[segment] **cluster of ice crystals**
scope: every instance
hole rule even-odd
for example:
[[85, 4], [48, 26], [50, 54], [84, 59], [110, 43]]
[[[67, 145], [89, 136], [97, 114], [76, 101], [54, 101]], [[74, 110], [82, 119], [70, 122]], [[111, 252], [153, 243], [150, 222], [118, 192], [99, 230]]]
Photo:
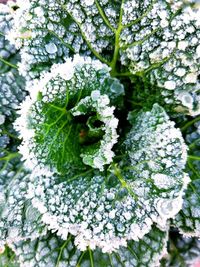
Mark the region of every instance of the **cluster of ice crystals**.
[[[174, 127], [174, 122], [170, 121], [168, 116], [162, 108], [155, 103], [151, 112], [145, 112], [140, 114], [136, 120], [132, 121], [133, 127], [126, 139], [125, 143], [127, 152], [129, 156], [128, 160], [131, 167], [127, 168], [133, 177], [137, 177], [138, 180], [131, 182], [134, 192], [144, 199], [151, 200], [155, 208], [159, 215], [156, 220], [156, 214], [151, 215], [153, 219], [158, 221], [159, 225], [162, 221], [166, 221], [170, 217], [174, 217], [181, 208], [183, 191], [186, 187], [189, 181], [188, 177], [184, 172], [187, 156], [187, 149], [180, 131]], [[153, 194], [156, 193], [155, 200]]]
[[[105, 252], [110, 252], [119, 248], [119, 246], [126, 246], [126, 240], [130, 239], [137, 240], [141, 238], [150, 231], [152, 222], [143, 218], [147, 217], [142, 209], [131, 196], [128, 196], [126, 190], [124, 191], [119, 184], [115, 187], [110, 187], [105, 181], [105, 177], [101, 176], [86, 175], [86, 177], [80, 176], [76, 179], [72, 179], [67, 182], [58, 183], [59, 177], [53, 176], [49, 177], [45, 176], [37, 176], [33, 173], [32, 183], [29, 183], [29, 191], [34, 193], [30, 194], [32, 201], [32, 205], [38, 209], [43, 214], [42, 219], [44, 223], [48, 225], [49, 229], [55, 231], [65, 240], [70, 232], [75, 238], [75, 243], [80, 250], [84, 250], [89, 246], [92, 250], [99, 246]], [[122, 197], [123, 201], [117, 200], [118, 197]], [[137, 214], [138, 218], [135, 217]]]
[[[38, 76], [40, 71], [45, 69], [48, 70], [53, 63], [65, 62], [65, 58], [76, 53], [80, 53], [85, 52], [88, 56], [91, 52], [90, 47], [98, 52], [102, 52], [106, 49], [111, 50], [111, 47], [114, 40], [114, 35], [112, 31], [105, 23], [99, 13], [99, 8], [94, 1], [61, 1], [55, 0], [39, 2], [35, 0], [33, 1], [26, 1], [26, 5], [23, 1], [17, 1], [20, 8], [16, 11], [15, 18], [15, 25], [9, 35], [9, 39], [19, 47], [21, 47], [22, 64], [20, 64], [20, 71], [24, 76], [33, 77]], [[117, 24], [116, 16], [118, 5], [109, 3], [106, 1], [100, 1], [100, 8], [107, 15], [114, 28]]]
[[15, 16], [15, 27], [10, 34], [10, 39], [14, 39], [14, 43], [21, 46], [22, 65], [20, 63], [20, 71], [25, 77], [38, 76], [40, 71], [48, 70], [53, 63], [63, 62], [65, 58], [76, 53], [87, 55], [91, 54], [112, 66], [114, 58], [108, 56], [119, 50], [121, 63], [128, 67], [133, 74], [145, 76], [153, 85], [157, 85], [167, 104], [171, 104], [178, 111], [193, 115], [198, 114], [200, 110], [198, 93], [199, 87], [198, 77], [199, 73], [199, 29], [200, 22], [199, 10], [191, 8], [190, 4], [194, 1], [175, 1], [147, 0], [142, 2], [138, 0], [128, 0], [124, 2], [114, 3], [107, 1], [59, 1], [55, 0], [39, 2], [35, 0], [24, 5], [21, 1], [21, 7]]
[[133, 23], [133, 26], [126, 29], [122, 33], [121, 39], [123, 40], [121, 59], [125, 65], [129, 65], [130, 71], [134, 74], [142, 74], [149, 78], [152, 84], [157, 84], [160, 88], [166, 103], [173, 99], [173, 103], [177, 111], [185, 112], [191, 115], [199, 114], [200, 110], [199, 104], [200, 100], [198, 91], [199, 87], [198, 74], [199, 76], [199, 42], [200, 34], [199, 30], [200, 20], [200, 13], [199, 9], [194, 9], [190, 7], [183, 8], [180, 13], [175, 14], [176, 9], [169, 8], [167, 1], [148, 1], [151, 7], [145, 16], [137, 24]]
[[[13, 20], [12, 9], [8, 6], [0, 4], [0, 109], [1, 123], [3, 119], [3, 124], [5, 120], [4, 115], [9, 116], [11, 115], [14, 116], [15, 111], [19, 104], [23, 99], [25, 95], [24, 88], [24, 82], [22, 78], [18, 74], [16, 69], [11, 68], [12, 64], [15, 64], [18, 59], [17, 51], [10, 43], [6, 38], [10, 29], [13, 25]], [[10, 6], [14, 3], [10, 2]]]
[[194, 180], [196, 181], [192, 181], [185, 193], [184, 199], [183, 200], [183, 204], [182, 211], [175, 217], [174, 222], [173, 220], [175, 226], [179, 229], [180, 233], [187, 237], [200, 237], [200, 215], [199, 204], [200, 202], [199, 198], [200, 190], [200, 181], [198, 180]]
[[[183, 141], [180, 131], [176, 129], [163, 109], [156, 104], [151, 111], [139, 114], [133, 128], [127, 136], [125, 144], [125, 150], [126, 160], [119, 161], [119, 167], [110, 166], [110, 173], [105, 177], [101, 174], [84, 172], [86, 174], [77, 175], [65, 182], [56, 175], [42, 175], [33, 172], [31, 178], [28, 191], [30, 192], [29, 197], [32, 201], [32, 205], [38, 209], [43, 215], [42, 220], [51, 230], [55, 231], [65, 240], [70, 232], [75, 237], [75, 243], [80, 250], [85, 250], [88, 246], [93, 249], [99, 246], [105, 252], [110, 252], [117, 249], [121, 246], [126, 246], [128, 240], [135, 240], [137, 241], [150, 231], [153, 223], [156, 223], [166, 229], [168, 219], [175, 216], [181, 208], [183, 191], [188, 183], [188, 178], [183, 171], [186, 161], [186, 147]], [[85, 105], [92, 99], [97, 101], [102, 97], [98, 91], [93, 91], [91, 96], [84, 98], [74, 110], [74, 112], [79, 112], [80, 106], [84, 112]], [[108, 102], [108, 97], [103, 100]]]
[[[105, 133], [100, 142], [100, 146], [92, 153], [89, 151], [85, 154], [81, 154], [84, 163], [98, 169], [103, 170], [103, 166], [112, 162], [112, 159], [115, 153], [111, 150], [113, 146], [117, 141], [118, 136], [116, 130], [118, 123], [118, 119], [115, 118], [113, 112], [115, 107], [109, 107], [108, 105], [110, 101], [107, 95], [101, 95], [100, 90], [95, 90], [91, 92], [91, 96], [87, 96], [87, 97], [82, 99], [72, 110], [72, 115], [75, 116], [86, 115], [88, 111], [92, 111], [98, 113], [98, 120], [102, 122], [104, 125], [102, 129]], [[86, 111], [83, 111], [83, 107], [85, 107]]]
[[[51, 72], [45, 74], [40, 81], [35, 81], [34, 87], [28, 88], [30, 94], [21, 105], [20, 116], [15, 123], [16, 129], [20, 132], [20, 136], [23, 138], [23, 142], [19, 150], [26, 162], [26, 166], [31, 169], [38, 165], [43, 168], [52, 169], [56, 171], [57, 161], [61, 165], [67, 164], [71, 169], [73, 164], [79, 165], [82, 156], [84, 163], [96, 168], [103, 170], [103, 165], [111, 163], [114, 154], [111, 149], [116, 142], [118, 136], [116, 132], [118, 121], [113, 115], [114, 107], [109, 106], [110, 101], [108, 96], [111, 95], [111, 100], [123, 93], [122, 87], [119, 82], [117, 84], [115, 79], [110, 78], [108, 67], [98, 61], [87, 58], [83, 58], [77, 55], [72, 62], [70, 58], [63, 64], [56, 64], [52, 66]], [[92, 123], [87, 122], [89, 128], [89, 132], [100, 133], [105, 132], [99, 145], [87, 150], [79, 153], [80, 147], [78, 143], [82, 133], [87, 134], [85, 130], [78, 132], [77, 129], [76, 116], [77, 120], [81, 114], [90, 117], [94, 112], [96, 119], [104, 125], [99, 127], [92, 126]], [[51, 162], [51, 153], [50, 148], [56, 156], [56, 162]], [[37, 137], [43, 135], [43, 143], [39, 143]], [[116, 93], [109, 89], [113, 87], [117, 88]], [[73, 142], [67, 141], [73, 138]], [[62, 166], [67, 170], [69, 167]], [[68, 158], [64, 157], [67, 153]], [[62, 155], [62, 160], [60, 154]]]
[[[12, 245], [12, 247], [19, 259], [22, 267], [39, 266], [47, 265], [53, 267], [57, 265], [61, 267], [64, 266], [74, 267], [79, 264], [82, 267], [86, 266], [91, 267], [93, 266], [98, 267], [104, 266], [109, 267], [117, 267], [130, 266], [135, 267], [139, 264], [153, 266], [157, 266], [161, 257], [166, 250], [167, 234], [154, 227], [154, 228], [149, 234], [145, 236], [143, 241], [140, 242], [128, 241], [129, 248], [120, 248], [117, 252], [109, 254], [102, 253], [101, 250], [97, 249], [91, 252], [89, 249], [83, 252], [77, 249], [71, 236], [69, 236], [68, 240], [64, 241], [55, 235], [49, 233], [45, 236], [33, 241], [28, 240], [26, 241], [21, 241]], [[152, 253], [146, 253], [150, 249]]]
[[26, 175], [25, 171], [19, 171], [18, 169], [18, 173], [12, 175], [14, 179], [10, 181], [5, 189], [1, 194], [0, 209], [0, 247], [6, 243], [10, 244], [17, 241], [28, 238], [35, 238], [46, 233], [45, 226], [42, 222], [40, 213], [36, 210], [26, 198], [28, 177]]
[[24, 82], [23, 80], [15, 70], [13, 70], [3, 74], [0, 74], [0, 89], [1, 87], [0, 94], [0, 114], [3, 114], [8, 116], [12, 114], [13, 116], [14, 114], [14, 110], [16, 113], [16, 110], [19, 106], [20, 102], [25, 98]]
[[[13, 55], [15, 55], [16, 51], [16, 50], [13, 44], [12, 46], [9, 41], [5, 39], [7, 38], [6, 37], [13, 24], [13, 20], [12, 15], [10, 11], [11, 11], [9, 7], [0, 3], [0, 58], [1, 58], [8, 61], [12, 61], [13, 59]], [[0, 60], [0, 73], [2, 73], [6, 70], [7, 66]]]

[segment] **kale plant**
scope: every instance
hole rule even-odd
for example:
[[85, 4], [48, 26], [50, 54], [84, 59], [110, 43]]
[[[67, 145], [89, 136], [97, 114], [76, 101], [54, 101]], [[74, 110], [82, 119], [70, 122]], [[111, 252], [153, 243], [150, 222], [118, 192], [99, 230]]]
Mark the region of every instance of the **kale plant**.
[[200, 260], [200, 170], [200, 6], [193, 0], [19, 0], [6, 5], [0, 4], [0, 266], [9, 267], [139, 267], [170, 266], [183, 267], [192, 266]]

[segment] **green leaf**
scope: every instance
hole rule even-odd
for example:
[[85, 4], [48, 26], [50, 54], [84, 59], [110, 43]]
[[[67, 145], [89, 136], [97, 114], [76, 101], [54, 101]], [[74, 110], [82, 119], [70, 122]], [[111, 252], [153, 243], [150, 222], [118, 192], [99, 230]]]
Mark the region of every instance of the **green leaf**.
[[186, 267], [190, 266], [193, 267], [198, 267], [199, 265], [199, 258], [200, 242], [198, 239], [194, 238], [185, 238], [180, 235], [174, 230], [172, 230], [169, 236], [170, 236], [169, 240], [168, 253], [169, 253], [166, 257], [165, 256], [161, 262], [161, 266], [164, 267]]
[[13, 130], [11, 125], [7, 125], [5, 122], [3, 126], [0, 130], [0, 247], [4, 246], [6, 242], [11, 243], [14, 241], [38, 236], [46, 233], [44, 224], [42, 224], [41, 220], [41, 216], [36, 209], [34, 209], [29, 200], [28, 202], [26, 196], [27, 194], [27, 183], [29, 176], [23, 165], [23, 163], [21, 160], [21, 155], [16, 151], [16, 147], [19, 142], [17, 138], [16, 134]]
[[0, 74], [0, 89], [1, 87], [0, 96], [0, 115], [4, 115], [8, 116], [12, 115], [11, 120], [12, 118], [12, 122], [16, 116], [16, 110], [19, 108], [20, 104], [24, 99], [26, 94], [25, 89], [25, 84], [24, 80], [19, 74], [17, 70], [11, 70], [3, 74]]
[[[32, 169], [38, 164], [41, 168], [47, 168], [67, 176], [86, 170], [86, 165], [103, 170], [103, 166], [110, 163], [114, 155], [112, 148], [116, 142], [118, 137], [116, 131], [118, 120], [113, 116], [114, 107], [110, 107], [109, 90], [111, 97], [111, 104], [115, 94], [113, 90], [117, 88], [116, 94], [117, 100], [123, 92], [123, 86], [114, 79], [110, 79], [109, 70], [107, 66], [102, 64], [98, 61], [93, 61], [89, 58], [84, 59], [77, 56], [72, 63], [69, 59], [65, 64], [55, 65], [52, 68], [51, 73], [47, 73], [45, 77], [34, 87], [29, 90], [33, 92], [31, 98], [27, 97], [26, 101], [22, 104], [21, 115], [16, 122], [16, 127], [20, 132], [21, 136], [24, 140], [20, 150], [27, 162], [27, 166]], [[108, 93], [108, 97], [104, 92]]]
[[198, 116], [193, 119], [194, 120], [189, 121], [183, 126], [182, 127], [182, 131], [185, 132], [186, 136], [186, 142], [188, 143], [189, 151], [188, 155], [187, 168], [189, 173], [192, 180], [200, 179], [200, 155], [199, 151], [200, 147], [200, 122], [199, 124], [200, 117]]
[[92, 251], [88, 249], [82, 252], [75, 247], [73, 239], [71, 235], [65, 242], [54, 234], [49, 234], [44, 237], [39, 238], [33, 241], [28, 240], [15, 243], [13, 246], [14, 252], [18, 255], [21, 265], [25, 267], [32, 266], [41, 266], [46, 265], [50, 267], [60, 267], [64, 266], [75, 267], [82, 267], [86, 266], [91, 267], [119, 267], [130, 266], [134, 267], [147, 266], [157, 266], [162, 255], [166, 250], [167, 234], [155, 227], [148, 235], [146, 235], [142, 241], [136, 242], [130, 241], [126, 247], [110, 254], [104, 254], [99, 249]]
[[13, 251], [10, 248], [6, 247], [5, 249], [4, 247], [0, 253], [0, 267], [19, 267], [19, 262], [18, 264], [17, 258]]
[[[10, 7], [0, 3], [0, 89], [1, 87], [0, 94], [0, 118], [1, 116], [0, 124], [1, 126], [2, 115], [10, 115], [15, 116], [15, 111], [19, 106], [20, 102], [24, 99], [25, 95], [25, 89], [24, 91], [25, 84], [24, 80], [19, 74], [17, 70], [17, 66], [13, 64], [19, 61], [19, 56], [18, 52], [12, 44], [6, 39], [10, 30], [13, 25], [13, 16]], [[14, 121], [14, 118], [10, 119]]]
[[182, 126], [182, 130], [186, 136], [186, 141], [188, 144], [189, 149], [189, 153], [187, 161], [187, 170], [189, 174], [192, 181], [185, 192], [184, 197], [183, 205], [182, 209], [175, 218], [172, 223], [179, 229], [180, 233], [187, 237], [189, 236], [200, 237], [200, 212], [199, 208], [200, 202], [200, 161], [200, 157], [199, 150], [200, 146], [199, 139], [200, 141], [199, 122], [200, 117], [196, 117], [192, 120], [184, 122], [186, 123]]
[[10, 43], [6, 38], [13, 25], [13, 16], [11, 12], [11, 8], [5, 5], [0, 3], [0, 75], [8, 71], [12, 68], [16, 68], [16, 65], [13, 65], [16, 63], [17, 55], [16, 57], [17, 52], [15, 46]]
[[[112, 76], [130, 77], [135, 76], [142, 77], [146, 86], [150, 83], [149, 89], [153, 85], [159, 88], [158, 92], [160, 103], [165, 102], [166, 106], [174, 111], [192, 115], [197, 115], [200, 111], [198, 85], [199, 63], [198, 65], [200, 47], [198, 46], [199, 40], [199, 14], [192, 5], [193, 1], [174, 2], [154, 0], [147, 1], [143, 5], [140, 0], [104, 1], [64, 1], [54, 0], [52, 7], [48, 6], [48, 1], [42, 4], [35, 0], [28, 6], [22, 5], [19, 9], [15, 19], [15, 26], [13, 30], [13, 36], [17, 31], [16, 44], [21, 43], [23, 65], [22, 70], [25, 76], [38, 76], [40, 71], [49, 69], [54, 62], [63, 62], [65, 57], [70, 57], [75, 53], [91, 55], [111, 67]], [[146, 99], [153, 91], [147, 89]], [[137, 103], [137, 94], [135, 101]]]
[[138, 0], [138, 6], [131, 5], [131, 1], [126, 1], [124, 5], [124, 15], [131, 17], [130, 14], [134, 14], [141, 10], [141, 17], [132, 21], [132, 25], [122, 31], [121, 35], [122, 63], [128, 66], [131, 73], [138, 76], [141, 76], [147, 88], [146, 97], [153, 93], [153, 90], [148, 90], [148, 83], [158, 87], [158, 92], [161, 101], [165, 100], [166, 106], [170, 107], [176, 112], [180, 112], [194, 116], [200, 113], [198, 84], [199, 66], [198, 60], [200, 56], [199, 51], [199, 10], [188, 6], [181, 5], [167, 1], [148, 1], [149, 7], [146, 8], [146, 12], [140, 9]]
[[132, 128], [126, 138], [123, 159], [117, 163], [113, 163], [104, 173], [90, 170], [78, 174], [72, 177], [59, 175], [40, 171], [33, 171], [32, 178], [29, 182], [30, 189], [33, 193], [30, 197], [33, 206], [37, 208], [42, 215], [42, 220], [48, 227], [54, 231], [64, 239], [67, 239], [68, 233], [75, 235], [75, 243], [79, 248], [84, 249], [88, 246], [92, 248], [96, 247], [100, 247], [105, 251], [112, 251], [120, 246], [125, 244], [127, 240], [131, 239], [136, 240], [141, 239], [145, 234], [149, 232], [154, 222], [167, 228], [167, 220], [175, 215], [181, 208], [183, 191], [188, 183], [188, 178], [184, 171], [186, 160], [186, 148], [180, 131], [174, 127], [174, 123], [170, 121], [163, 108], [155, 104], [151, 111], [145, 112], [141, 112], [137, 117]]
[[28, 180], [23, 171], [19, 169], [18, 171], [4, 190], [0, 192], [0, 218], [1, 222], [0, 227], [0, 244], [1, 248], [6, 242], [10, 244], [19, 240], [30, 238], [35, 238], [44, 235], [46, 232], [46, 227], [42, 224], [41, 219], [41, 215], [36, 209], [32, 207], [31, 202], [26, 200], [27, 188], [27, 180]]
[[184, 198], [182, 210], [179, 212], [173, 221], [173, 225], [179, 229], [180, 233], [187, 237], [200, 237], [200, 211], [199, 207], [200, 203], [200, 179], [193, 181], [189, 184], [188, 188], [185, 193]]

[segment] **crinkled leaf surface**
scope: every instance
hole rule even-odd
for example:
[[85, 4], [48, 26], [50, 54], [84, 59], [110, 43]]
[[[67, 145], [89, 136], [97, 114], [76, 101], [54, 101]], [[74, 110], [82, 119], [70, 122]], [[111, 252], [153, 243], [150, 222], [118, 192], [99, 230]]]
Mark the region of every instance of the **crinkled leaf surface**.
[[[0, 246], [3, 246], [7, 242], [11, 243], [12, 242], [27, 237], [37, 236], [42, 233], [42, 231], [45, 227], [40, 222], [39, 218], [41, 217], [37, 210], [32, 207], [29, 200], [28, 202], [25, 197], [27, 189], [26, 181], [28, 180], [27, 172], [24, 168], [23, 163], [21, 160], [21, 155], [17, 152], [17, 147], [20, 143], [18, 136], [13, 128], [12, 123], [16, 116], [15, 116], [13, 111], [16, 109], [16, 104], [14, 100], [16, 93], [16, 100], [19, 93], [21, 99], [24, 96], [23, 91], [16, 91], [15, 88], [17, 88], [16, 81], [13, 83], [10, 79], [10, 87], [3, 87], [0, 89], [3, 89], [0, 94], [2, 96], [3, 104], [0, 109], [5, 113], [0, 114]], [[6, 103], [7, 99], [11, 102], [13, 101], [13, 106]], [[1, 76], [9, 74], [9, 72], [3, 75]]]
[[8, 184], [7, 188], [1, 193], [0, 212], [0, 217], [1, 221], [0, 226], [0, 246], [2, 246], [6, 243], [10, 244], [19, 240], [24, 239], [31, 238], [35, 238], [46, 233], [45, 226], [41, 221], [41, 216], [39, 212], [31, 205], [30, 201], [26, 201], [27, 185], [27, 177], [24, 178], [24, 173], [19, 169], [15, 176], [14, 176], [12, 181]]
[[0, 115], [4, 115], [11, 116], [9, 115], [15, 116], [16, 110], [19, 106], [22, 100], [24, 99], [26, 94], [24, 89], [25, 85], [24, 79], [18, 74], [17, 70], [13, 69], [3, 74], [0, 74], [0, 89], [1, 87], [0, 96]]
[[[16, 27], [10, 35], [15, 41], [17, 45], [22, 46], [22, 53], [23, 63], [20, 70], [27, 77], [27, 69], [32, 71], [28, 76], [39, 76], [38, 72], [49, 68], [54, 62], [63, 62], [64, 58], [75, 53], [88, 54], [97, 58], [111, 67], [111, 75], [116, 76], [131, 76], [131, 74], [142, 77], [144, 81], [160, 87], [159, 93], [167, 104], [177, 111], [194, 115], [200, 112], [198, 88], [199, 60], [200, 55], [199, 38], [199, 28], [200, 23], [198, 11], [190, 7], [191, 1], [147, 0], [144, 3], [138, 0], [104, 1], [99, 0], [86, 1], [66, 1], [54, 0], [49, 7], [49, 2], [27, 1], [27, 5], [22, 4], [15, 18]], [[120, 68], [120, 63], [127, 68]], [[130, 73], [125, 70], [129, 69]]]
[[185, 238], [181, 236], [174, 230], [172, 230], [169, 236], [169, 241], [168, 252], [169, 254], [163, 258], [161, 262], [161, 266], [164, 267], [198, 267], [200, 262], [200, 253], [199, 255], [200, 247], [200, 242], [198, 239], [194, 238]]
[[20, 241], [12, 246], [14, 250], [19, 257], [20, 265], [22, 267], [34, 267], [38, 266], [59, 267], [65, 266], [72, 267], [78, 266], [82, 267], [86, 266], [91, 267], [95, 266], [96, 267], [119, 267], [130, 266], [134, 267], [151, 266], [157, 266], [161, 257], [166, 250], [167, 237], [167, 233], [160, 231], [158, 228], [154, 227], [149, 234], [144, 237], [143, 241], [136, 242], [130, 241], [126, 247], [110, 254], [104, 254], [98, 249], [92, 251], [89, 249], [83, 252], [82, 252], [75, 247], [72, 236], [70, 236], [65, 242], [54, 234], [49, 234], [44, 237], [39, 238], [33, 241]]
[[123, 86], [115, 79], [110, 78], [108, 67], [102, 64], [98, 61], [91, 61], [89, 58], [85, 59], [77, 56], [72, 63], [69, 59], [65, 64], [55, 65], [52, 68], [51, 73], [47, 73], [45, 77], [30, 90], [33, 94], [31, 98], [27, 97], [26, 101], [23, 103], [19, 118], [16, 122], [16, 127], [19, 131], [24, 141], [20, 150], [27, 162], [27, 166], [32, 169], [38, 164], [42, 168], [48, 167], [49, 169], [67, 176], [71, 173], [75, 173], [86, 170], [86, 165], [103, 170], [103, 165], [110, 163], [114, 155], [112, 148], [117, 141], [117, 134], [116, 130], [118, 121], [113, 115], [114, 107], [110, 106], [109, 94], [111, 97], [111, 104], [115, 100], [114, 95], [117, 99], [123, 92]]
[[131, 239], [136, 240], [141, 238], [150, 231], [152, 224], [155, 222], [165, 227], [168, 218], [172, 217], [180, 210], [182, 202], [182, 193], [188, 182], [188, 178], [183, 171], [186, 160], [186, 147], [183, 141], [180, 131], [174, 127], [174, 123], [170, 121], [163, 108], [155, 104], [151, 111], [145, 112], [141, 112], [136, 119], [132, 128], [126, 138], [125, 145], [125, 153], [122, 160], [117, 164], [113, 163], [105, 173], [100, 173], [89, 170], [84, 173], [67, 178], [51, 174], [42, 174], [41, 171], [33, 171], [31, 177], [29, 184], [29, 197], [32, 201], [33, 206], [37, 208], [43, 215], [42, 219], [45, 224], [49, 225], [49, 229], [58, 230], [57, 234], [66, 240], [68, 232], [76, 236], [75, 241], [79, 248], [83, 250], [89, 245], [92, 248], [96, 246], [100, 247], [105, 251], [111, 251], [121, 245], [125, 245], [127, 240]]
[[18, 264], [17, 258], [13, 251], [10, 248], [6, 247], [3, 252], [3, 254], [1, 251], [0, 256], [0, 267], [19, 267], [19, 262]]
[[173, 221], [174, 226], [178, 228], [181, 234], [185, 236], [189, 236], [200, 237], [200, 208], [199, 210], [200, 202], [200, 179], [193, 181], [189, 184], [188, 188], [185, 193], [182, 210], [180, 211]]
[[14, 139], [16, 143], [17, 143], [14, 137], [13, 131], [11, 131], [12, 127], [9, 133], [7, 129], [8, 134], [4, 134], [0, 135], [0, 246], [3, 246], [6, 242], [11, 243], [14, 241], [26, 238], [30, 238], [34, 236], [42, 235], [42, 233], [45, 233], [45, 226], [41, 222], [40, 217], [41, 217], [37, 210], [33, 208], [30, 202], [26, 200], [25, 196], [27, 192], [27, 180], [28, 178], [27, 173], [24, 169], [20, 154], [16, 152], [16, 147], [13, 143]]
[[[148, 12], [139, 20], [139, 23], [134, 23], [122, 32], [122, 39], [124, 43], [122, 46], [122, 63], [127, 65], [132, 73], [143, 77], [144, 82], [149, 82], [161, 88], [160, 93], [168, 106], [172, 105], [176, 112], [184, 112], [193, 115], [199, 114], [200, 109], [199, 102], [199, 94], [198, 90], [199, 86], [198, 78], [199, 72], [199, 59], [200, 55], [199, 38], [199, 27], [200, 23], [199, 16], [199, 9], [196, 10], [190, 7], [179, 9], [180, 2], [176, 1], [150, 1], [152, 5]], [[125, 2], [125, 7], [127, 4], [127, 14], [131, 14], [132, 10], [134, 9], [134, 5]]]
[[0, 3], [0, 74], [1, 74], [7, 71], [12, 67], [12, 63], [15, 63], [16, 61], [16, 50], [14, 46], [7, 40], [6, 39], [7, 36], [9, 31], [13, 25], [13, 17], [11, 13], [11, 8], [10, 8], [7, 6]]
[[200, 237], [200, 211], [199, 207], [200, 203], [200, 157], [199, 147], [200, 149], [199, 142], [200, 138], [199, 117], [195, 117], [194, 119], [187, 122], [182, 126], [182, 130], [186, 136], [186, 141], [188, 144], [189, 150], [188, 154], [187, 166], [187, 170], [191, 178], [192, 182], [189, 184], [184, 196], [183, 208], [175, 218], [173, 221], [173, 223], [179, 230], [183, 235], [188, 236], [193, 236]]
[[15, 63], [19, 61], [19, 56], [16, 49], [10, 43], [6, 38], [10, 29], [13, 25], [13, 16], [11, 10], [11, 8], [5, 5], [0, 4], [0, 90], [0, 116], [1, 116], [0, 125], [3, 119], [2, 115], [14, 115], [14, 111], [19, 105], [25, 96], [25, 92], [24, 87], [25, 87], [23, 78], [19, 76]]

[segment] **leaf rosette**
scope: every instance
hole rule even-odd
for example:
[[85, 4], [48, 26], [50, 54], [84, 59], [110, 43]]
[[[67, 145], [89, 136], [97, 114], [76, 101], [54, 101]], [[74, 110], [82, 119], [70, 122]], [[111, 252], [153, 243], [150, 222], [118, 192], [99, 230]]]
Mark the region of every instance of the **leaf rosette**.
[[[91, 168], [80, 173], [70, 176], [65, 176], [36, 169], [32, 172], [28, 186], [29, 187], [27, 197], [32, 200], [32, 205], [39, 210], [42, 215], [42, 221], [47, 224], [49, 229], [56, 231], [63, 239], [67, 239], [69, 233], [75, 236], [75, 244], [81, 250], [85, 250], [89, 246], [92, 250], [99, 246], [105, 252], [110, 252], [117, 249], [121, 246], [126, 246], [128, 240], [133, 240], [137, 241], [150, 231], [154, 222], [164, 230], [168, 224], [168, 219], [175, 216], [181, 208], [183, 191], [187, 185], [189, 178], [184, 172], [186, 160], [186, 148], [180, 131], [174, 127], [174, 123], [170, 121], [163, 108], [155, 104], [151, 111], [145, 112], [141, 112], [134, 120], [133, 126], [126, 138], [124, 144], [121, 149], [124, 153], [119, 156], [120, 160], [115, 160], [104, 172], [100, 172]], [[133, 113], [129, 118], [133, 121]], [[84, 102], [88, 98], [83, 98]], [[81, 106], [77, 105], [79, 109]]]
[[113, 91], [117, 98], [123, 91], [123, 86], [115, 79], [110, 77], [109, 72], [109, 68], [97, 61], [92, 61], [88, 58], [84, 60], [78, 56], [73, 61], [69, 60], [64, 64], [53, 66], [51, 72], [46, 74], [40, 82], [36, 84], [35, 88], [31, 88], [31, 98], [29, 97], [22, 103], [21, 116], [15, 123], [17, 129], [20, 131], [23, 141], [20, 151], [24, 157], [28, 166], [32, 169], [38, 164], [40, 168], [47, 167], [49, 170], [66, 175], [69, 172], [74, 173], [85, 170], [87, 165], [102, 171], [104, 165], [111, 163], [114, 153], [112, 150], [113, 146], [117, 141], [118, 136], [116, 130], [118, 122], [114, 115], [114, 107], [110, 106], [109, 94], [112, 102], [113, 96]]

